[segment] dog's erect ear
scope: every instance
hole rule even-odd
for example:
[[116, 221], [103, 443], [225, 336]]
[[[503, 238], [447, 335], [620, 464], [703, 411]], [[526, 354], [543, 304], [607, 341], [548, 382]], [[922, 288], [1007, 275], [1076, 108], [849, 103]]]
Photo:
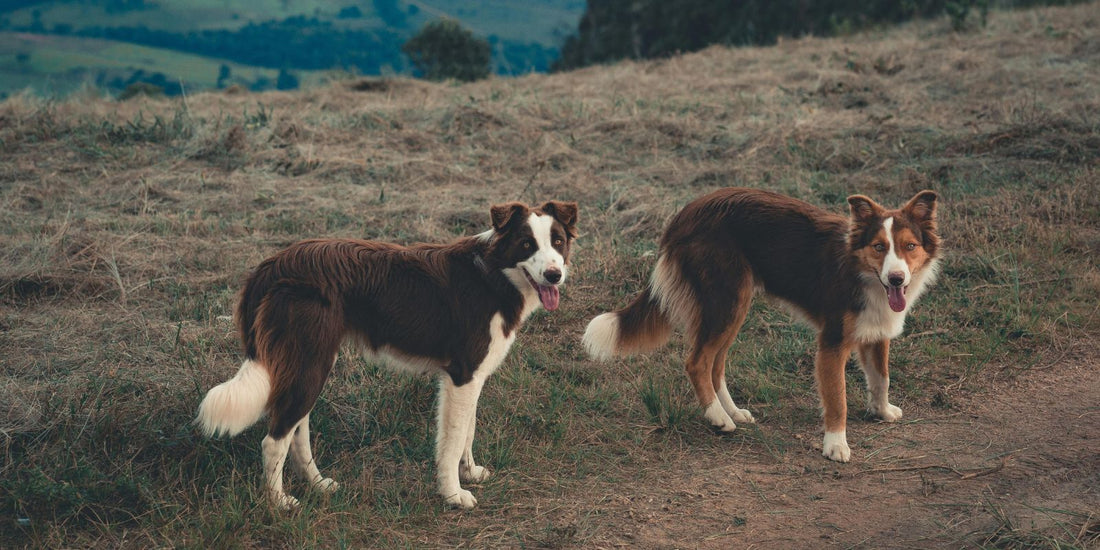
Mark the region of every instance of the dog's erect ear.
[[539, 207], [542, 211], [552, 216], [563, 225], [571, 238], [575, 238], [577, 235], [575, 227], [578, 215], [578, 204], [574, 202], [548, 201]]
[[514, 219], [523, 219], [530, 209], [527, 206], [518, 202], [503, 203], [505, 204], [494, 205], [490, 207], [491, 219], [493, 228], [498, 232], [502, 232], [507, 225]]
[[851, 212], [851, 218], [853, 222], [867, 222], [880, 215], [885, 210], [868, 197], [861, 195], [854, 195], [847, 198]]
[[936, 202], [938, 197], [936, 193], [930, 190], [924, 190], [915, 195], [902, 209], [915, 221], [922, 223], [935, 219]]

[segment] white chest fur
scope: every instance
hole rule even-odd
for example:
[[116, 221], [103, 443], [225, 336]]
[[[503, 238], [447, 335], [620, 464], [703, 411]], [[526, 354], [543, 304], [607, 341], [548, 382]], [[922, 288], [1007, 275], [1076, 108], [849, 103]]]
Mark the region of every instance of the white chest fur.
[[928, 285], [934, 281], [938, 268], [938, 258], [912, 275], [911, 281], [906, 293], [906, 308], [900, 312], [895, 312], [890, 308], [886, 292], [876, 277], [868, 278], [863, 285], [866, 298], [865, 308], [858, 316], [853, 336], [857, 341], [866, 343], [892, 339], [903, 333], [906, 316]]

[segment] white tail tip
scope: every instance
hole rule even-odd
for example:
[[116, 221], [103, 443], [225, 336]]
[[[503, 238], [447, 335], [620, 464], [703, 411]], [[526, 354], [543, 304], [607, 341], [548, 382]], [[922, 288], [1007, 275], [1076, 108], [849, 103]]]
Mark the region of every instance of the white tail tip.
[[195, 422], [207, 437], [217, 436], [224, 433], [234, 437], [259, 420], [263, 416], [271, 390], [270, 376], [265, 368], [260, 364], [247, 359], [233, 378], [216, 386], [209, 391], [201, 402]]
[[611, 312], [599, 315], [590, 321], [583, 337], [583, 343], [589, 355], [595, 360], [604, 361], [613, 358], [617, 353], [620, 331], [618, 314]]

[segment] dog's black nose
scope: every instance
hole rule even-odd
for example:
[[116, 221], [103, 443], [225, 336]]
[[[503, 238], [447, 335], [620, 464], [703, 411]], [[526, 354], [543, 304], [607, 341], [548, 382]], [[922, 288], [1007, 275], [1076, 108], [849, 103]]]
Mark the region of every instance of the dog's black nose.
[[892, 286], [899, 287], [903, 285], [905, 277], [903, 272], [890, 272], [888, 275], [888, 281]]
[[546, 270], [543, 274], [546, 280], [552, 284], [556, 284], [561, 281], [562, 277], [562, 271], [557, 268], [551, 268]]

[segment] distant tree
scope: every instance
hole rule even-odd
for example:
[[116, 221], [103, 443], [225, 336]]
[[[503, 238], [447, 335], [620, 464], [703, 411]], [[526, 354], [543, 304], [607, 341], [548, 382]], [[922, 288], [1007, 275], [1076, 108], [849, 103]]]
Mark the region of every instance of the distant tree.
[[408, 26], [406, 14], [400, 7], [398, 0], [372, 0], [373, 7], [375, 12], [383, 21], [388, 27], [403, 28]]
[[357, 6], [353, 5], [342, 8], [338, 13], [337, 16], [338, 19], [355, 19], [362, 18], [363, 15], [361, 9]]
[[1082, 0], [748, 0], [734, 2], [723, 0], [587, 0], [586, 9], [575, 33], [564, 42], [559, 59], [552, 65], [555, 70], [568, 69], [627, 58], [652, 58], [699, 50], [713, 44], [740, 45], [761, 45], [774, 43], [779, 36], [828, 36], [861, 29], [876, 25], [898, 23], [915, 18], [939, 17], [947, 13], [956, 29], [966, 27], [968, 14], [974, 9], [984, 18], [989, 6], [1020, 7], [1027, 5], [1076, 3]]
[[41, 11], [35, 8], [32, 12], [32, 21], [30, 25], [28, 30], [38, 33], [45, 32], [45, 28], [41, 19]]
[[18, 52], [15, 56], [17, 63], [24, 66], [29, 64], [30, 59], [31, 55], [29, 52]]
[[229, 66], [223, 63], [219, 68], [219, 70], [216, 87], [220, 89], [225, 88], [225, 82], [231, 75], [231, 70]]
[[427, 24], [411, 39], [402, 46], [402, 51], [408, 55], [416, 69], [424, 78], [432, 80], [442, 80], [450, 78], [462, 81], [473, 81], [487, 77], [490, 72], [491, 49], [487, 40], [476, 37], [454, 20], [442, 19]]
[[263, 91], [271, 89], [271, 80], [264, 76], [260, 76], [249, 86], [250, 91]]
[[151, 7], [145, 3], [145, 0], [107, 0], [104, 4], [105, 11], [109, 14], [125, 13], [135, 11], [139, 11], [147, 9]]
[[[80, 36], [103, 38], [207, 55], [246, 64], [276, 69], [328, 70], [333, 69], [356, 70], [364, 74], [379, 74], [384, 65], [402, 72], [408, 65], [407, 58], [401, 52], [402, 37], [397, 33], [386, 29], [338, 29], [332, 21], [299, 15], [281, 20], [247, 24], [237, 30], [215, 29], [194, 30], [183, 33], [148, 28], [143, 26], [127, 27], [83, 27], [73, 31]], [[264, 44], [265, 48], [257, 48], [255, 44]]]
[[276, 89], [281, 90], [291, 90], [299, 88], [299, 79], [285, 69], [280, 69], [276, 81]]

